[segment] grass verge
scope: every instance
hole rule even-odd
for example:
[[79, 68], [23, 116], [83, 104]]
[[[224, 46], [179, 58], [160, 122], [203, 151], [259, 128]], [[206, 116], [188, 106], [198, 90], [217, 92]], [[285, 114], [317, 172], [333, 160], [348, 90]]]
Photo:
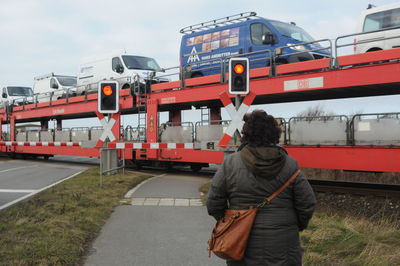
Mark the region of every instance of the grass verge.
[[[308, 229], [300, 233], [303, 250], [304, 248], [303, 261], [304, 265], [368, 265], [372, 266], [381, 265], [400, 265], [400, 222], [383, 216], [376, 218], [364, 218], [360, 216], [358, 212], [341, 212], [334, 208], [329, 208], [323, 204], [322, 206], [317, 206], [317, 210], [310, 222]], [[207, 182], [199, 190], [205, 194], [202, 198], [204, 204], [206, 201], [208, 192], [211, 182]]]
[[77, 176], [40, 193], [29, 200], [20, 203], [0, 212], [0, 265], [75, 265], [80, 264], [88, 248], [116, 206], [120, 204], [121, 199], [127, 191], [150, 176], [128, 173], [124, 176], [120, 174], [105, 177], [103, 188], [99, 188], [99, 168], [93, 168]]

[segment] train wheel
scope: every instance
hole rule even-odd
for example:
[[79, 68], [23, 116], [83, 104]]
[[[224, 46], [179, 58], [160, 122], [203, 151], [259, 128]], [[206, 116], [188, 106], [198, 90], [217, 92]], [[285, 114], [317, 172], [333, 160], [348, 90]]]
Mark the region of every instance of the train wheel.
[[190, 167], [192, 171], [196, 173], [200, 171], [202, 168], [202, 166], [200, 165], [194, 164], [193, 163]]

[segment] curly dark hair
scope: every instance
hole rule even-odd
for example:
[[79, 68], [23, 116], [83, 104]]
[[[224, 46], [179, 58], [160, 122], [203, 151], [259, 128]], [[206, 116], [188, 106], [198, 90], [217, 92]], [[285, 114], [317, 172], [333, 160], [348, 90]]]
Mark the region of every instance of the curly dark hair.
[[248, 113], [244, 115], [243, 119], [245, 123], [242, 130], [242, 137], [241, 141], [249, 143], [250, 145], [257, 146], [273, 145], [278, 144], [282, 131], [276, 120], [272, 115], [268, 115], [264, 110], [255, 110], [251, 113]]

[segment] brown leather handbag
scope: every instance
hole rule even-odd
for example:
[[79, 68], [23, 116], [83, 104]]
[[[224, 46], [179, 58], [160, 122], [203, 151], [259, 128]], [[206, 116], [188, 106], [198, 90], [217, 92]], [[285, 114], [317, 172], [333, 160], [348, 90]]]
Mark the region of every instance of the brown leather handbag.
[[271, 195], [263, 200], [263, 201], [255, 207], [250, 205], [249, 209], [241, 210], [237, 210], [229, 209], [225, 210], [224, 217], [217, 222], [212, 232], [211, 237], [208, 242], [209, 246], [209, 258], [212, 252], [217, 256], [223, 259], [230, 260], [241, 260], [244, 256], [244, 254], [252, 227], [258, 210], [267, 204], [280, 193], [300, 174], [300, 170], [297, 170], [280, 188]]

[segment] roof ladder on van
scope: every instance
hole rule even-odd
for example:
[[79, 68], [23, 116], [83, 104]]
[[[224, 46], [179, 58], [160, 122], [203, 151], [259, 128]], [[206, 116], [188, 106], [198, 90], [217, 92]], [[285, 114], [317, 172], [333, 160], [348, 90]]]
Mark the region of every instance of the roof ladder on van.
[[243, 21], [251, 18], [257, 16], [256, 12], [244, 12], [246, 13], [242, 13], [230, 16], [201, 23], [188, 26], [180, 30], [180, 33], [186, 34], [209, 29], [217, 27], [231, 24]]

